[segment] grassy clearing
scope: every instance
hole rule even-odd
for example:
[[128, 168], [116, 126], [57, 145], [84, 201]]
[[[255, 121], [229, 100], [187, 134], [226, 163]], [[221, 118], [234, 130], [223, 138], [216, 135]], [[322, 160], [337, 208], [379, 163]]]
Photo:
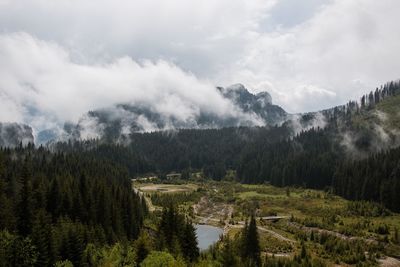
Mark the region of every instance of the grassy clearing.
[[377, 104], [374, 108], [370, 110], [364, 111], [360, 114], [353, 116], [352, 119], [353, 126], [356, 128], [369, 128], [377, 124], [382, 126], [386, 130], [392, 130], [400, 128], [400, 95], [387, 98]]
[[378, 110], [383, 112], [388, 115], [387, 125], [391, 127], [391, 128], [398, 129], [400, 126], [400, 95], [396, 95], [398, 96], [391, 97], [386, 99], [378, 104], [377, 107]]
[[165, 184], [145, 183], [139, 183], [135, 185], [139, 190], [145, 193], [157, 193], [155, 192], [162, 193], [183, 193], [192, 192], [196, 190], [197, 190], [198, 186], [195, 184], [181, 184], [177, 185], [173, 184]]

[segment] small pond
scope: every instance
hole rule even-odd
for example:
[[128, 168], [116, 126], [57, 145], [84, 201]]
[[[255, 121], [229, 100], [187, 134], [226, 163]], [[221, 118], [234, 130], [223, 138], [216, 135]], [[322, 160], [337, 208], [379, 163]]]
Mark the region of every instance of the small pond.
[[198, 242], [198, 246], [200, 250], [201, 251], [205, 250], [211, 245], [218, 241], [221, 234], [222, 236], [223, 232], [223, 229], [209, 225], [199, 225], [201, 224], [195, 225], [195, 226]]

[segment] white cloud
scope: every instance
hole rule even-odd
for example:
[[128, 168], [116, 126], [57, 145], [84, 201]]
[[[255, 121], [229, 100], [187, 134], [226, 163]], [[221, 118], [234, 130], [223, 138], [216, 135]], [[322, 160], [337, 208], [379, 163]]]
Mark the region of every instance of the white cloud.
[[39, 40], [25, 33], [0, 35], [0, 72], [2, 79], [0, 79], [1, 99], [5, 99], [6, 105], [0, 105], [0, 114], [8, 114], [8, 108], [12, 107], [13, 120], [30, 124], [37, 129], [44, 129], [61, 124], [65, 121], [77, 121], [87, 111], [110, 106], [117, 103], [126, 103], [142, 105], [166, 117], [171, 117], [183, 122], [192, 120], [202, 112], [206, 112], [221, 117], [231, 116], [251, 120], [258, 124], [257, 118], [239, 112], [232, 103], [224, 99], [210, 82], [197, 79], [194, 75], [183, 71], [175, 65], [162, 61], [153, 62], [149, 61], [137, 62], [128, 57], [120, 58], [106, 64], [79, 64], [72, 61], [68, 51], [56, 44]]
[[[0, 28], [1, 36], [0, 67], [1, 86], [0, 91], [1, 111], [0, 120], [16, 121], [27, 120], [27, 114], [35, 114], [35, 108], [41, 112], [46, 111], [52, 122], [61, 119], [75, 119], [90, 108], [108, 106], [121, 100], [132, 99], [148, 102], [160, 102], [154, 107], [166, 114], [172, 114], [188, 120], [201, 109], [212, 107], [213, 112], [225, 112], [228, 107], [219, 104], [220, 99], [209, 93], [213, 85], [227, 85], [240, 82], [257, 91], [268, 90], [272, 95], [274, 103], [281, 105], [290, 112], [310, 111], [329, 107], [357, 97], [376, 86], [389, 80], [399, 78], [400, 55], [397, 51], [400, 46], [400, 36], [397, 32], [400, 4], [398, 0], [328, 0], [305, 0], [301, 1], [277, 0], [208, 0], [198, 1], [176, 0], [167, 1], [159, 0], [84, 0], [0, 0]], [[48, 123], [48, 119], [33, 118], [37, 124]], [[185, 112], [177, 115], [174, 106], [180, 106]], [[24, 31], [28, 34], [14, 34]]]
[[223, 75], [225, 82], [233, 79], [240, 80], [252, 87], [258, 88], [260, 84], [268, 84], [273, 97], [288, 110], [292, 112], [307, 111], [325, 108], [357, 98], [375, 87], [387, 81], [399, 78], [400, 56], [396, 47], [400, 47], [400, 36], [397, 32], [397, 26], [400, 22], [398, 14], [400, 7], [400, 2], [393, 0], [376, 1], [372, 0], [356, 0], [352, 1], [336, 0], [329, 4], [321, 6], [317, 13], [301, 23], [292, 27], [278, 28], [272, 31], [260, 33], [250, 41], [245, 49], [244, 56], [224, 71]]
[[129, 56], [138, 60], [145, 59], [156, 60], [163, 59], [177, 63], [182, 67], [205, 77], [210, 76], [208, 70], [216, 70], [217, 65], [222, 65], [229, 61], [233, 54], [237, 54], [241, 50], [249, 32], [257, 30], [259, 22], [276, 0], [221, 0], [217, 1], [211, 0], [196, 1], [178, 0], [163, 1], [159, 0], [135, 0], [131, 1], [121, 0], [88, 0], [84, 1], [76, 0], [14, 0], [0, 7], [0, 23], [2, 30], [9, 32], [22, 31], [27, 32], [43, 40], [53, 40], [75, 51], [74, 58], [81, 60], [97, 61], [107, 58]]

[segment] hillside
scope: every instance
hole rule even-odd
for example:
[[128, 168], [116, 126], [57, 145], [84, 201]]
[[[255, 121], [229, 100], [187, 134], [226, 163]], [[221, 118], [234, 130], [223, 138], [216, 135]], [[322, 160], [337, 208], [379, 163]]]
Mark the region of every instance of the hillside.
[[378, 112], [383, 113], [383, 116], [377, 118], [380, 119], [383, 123], [383, 125], [386, 129], [391, 130], [400, 129], [400, 95], [396, 95], [389, 98], [385, 98], [384, 100], [380, 102], [376, 105], [375, 110]]
[[15, 147], [21, 145], [19, 144], [26, 145], [29, 143], [33, 143], [34, 141], [33, 131], [31, 127], [27, 125], [15, 123], [4, 123], [0, 122], [0, 147]]

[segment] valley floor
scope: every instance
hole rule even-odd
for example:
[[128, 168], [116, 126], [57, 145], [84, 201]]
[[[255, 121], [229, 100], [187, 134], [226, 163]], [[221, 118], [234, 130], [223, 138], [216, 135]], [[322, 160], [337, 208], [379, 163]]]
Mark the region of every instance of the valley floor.
[[207, 224], [222, 227], [225, 235], [234, 238], [238, 236], [250, 214], [255, 212], [263, 257], [293, 257], [299, 253], [303, 245], [313, 257], [323, 260], [329, 266], [347, 266], [362, 262], [367, 265], [394, 266], [400, 266], [400, 246], [398, 234], [400, 227], [400, 215], [386, 210], [376, 204], [361, 202], [351, 202], [327, 192], [300, 188], [279, 188], [268, 185], [246, 185], [233, 182], [221, 182], [198, 180], [188, 182], [180, 181], [162, 183], [134, 181], [133, 187], [145, 197], [152, 210], [161, 210], [163, 205], [169, 202], [173, 202], [197, 224]]

